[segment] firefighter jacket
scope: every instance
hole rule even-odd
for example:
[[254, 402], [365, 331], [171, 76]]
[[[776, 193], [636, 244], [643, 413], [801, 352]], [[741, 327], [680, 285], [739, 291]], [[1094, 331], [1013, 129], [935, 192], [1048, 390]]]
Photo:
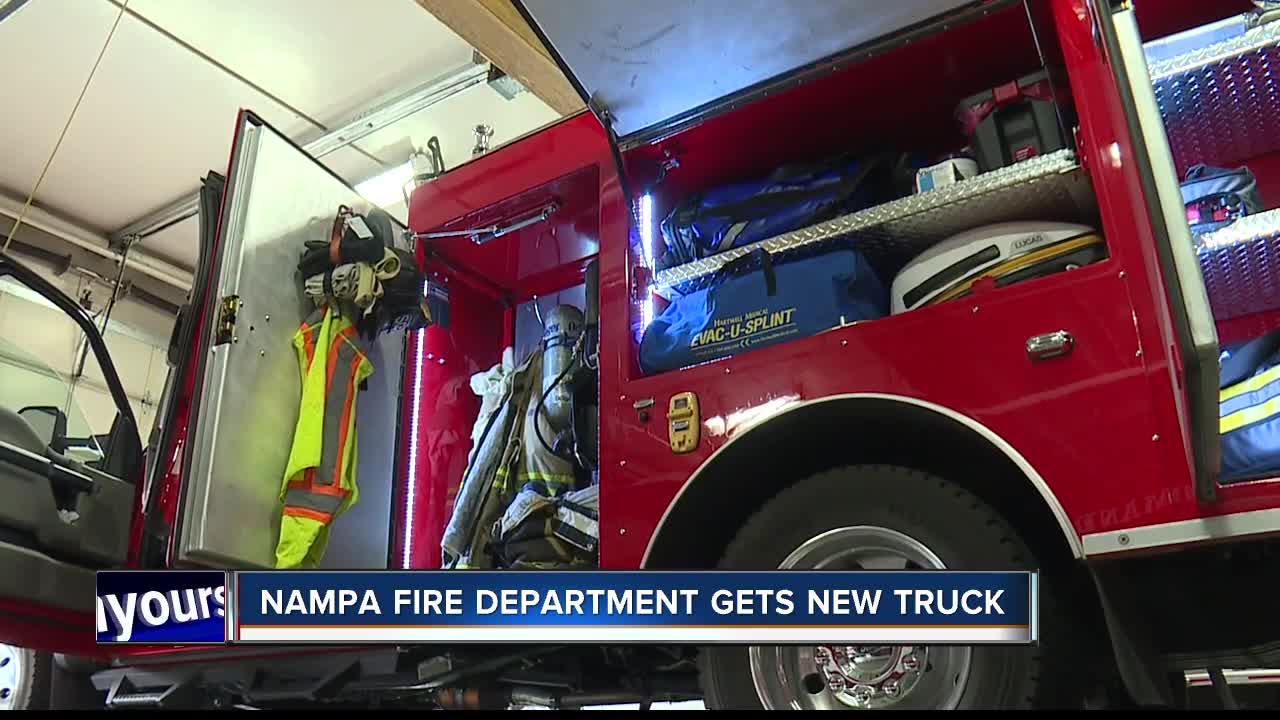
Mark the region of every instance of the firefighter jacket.
[[298, 358], [302, 389], [298, 420], [280, 494], [283, 510], [276, 554], [276, 568], [315, 567], [323, 555], [332, 521], [359, 500], [356, 478], [357, 456], [356, 405], [358, 389], [374, 371], [352, 322], [330, 303], [320, 306], [297, 330], [292, 341]]

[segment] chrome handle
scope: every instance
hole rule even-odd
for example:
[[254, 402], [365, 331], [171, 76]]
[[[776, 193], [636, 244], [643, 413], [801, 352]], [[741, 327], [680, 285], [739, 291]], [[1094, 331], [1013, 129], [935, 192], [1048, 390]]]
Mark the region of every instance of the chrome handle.
[[1056, 332], [1032, 337], [1026, 341], [1026, 353], [1034, 361], [1044, 360], [1069, 355], [1074, 347], [1074, 338], [1070, 333], [1064, 330], [1060, 330]]
[[1104, 61], [1106, 60], [1106, 50], [1104, 45], [1097, 15], [1099, 11], [1095, 6], [1095, 0], [1085, 0], [1085, 7], [1086, 13], [1089, 23], [1092, 39], [1097, 47], [1102, 50]]

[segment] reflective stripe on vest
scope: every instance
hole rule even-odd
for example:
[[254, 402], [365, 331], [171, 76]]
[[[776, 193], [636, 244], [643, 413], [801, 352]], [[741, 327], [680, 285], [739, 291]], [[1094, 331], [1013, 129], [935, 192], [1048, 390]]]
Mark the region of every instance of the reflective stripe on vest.
[[321, 487], [309, 487], [304, 484], [291, 485], [285, 496], [285, 513], [290, 515], [310, 518], [326, 524], [330, 523], [347, 497], [347, 493], [339, 488], [337, 492], [324, 492]]
[[1223, 389], [1220, 393], [1220, 434], [1224, 434], [1275, 416], [1280, 413], [1280, 366], [1276, 366], [1234, 385]]
[[315, 479], [316, 486], [343, 486], [342, 475], [354, 472], [355, 418], [353, 407], [359, 383], [365, 379], [368, 362], [364, 353], [355, 346], [355, 329], [348, 324], [331, 343], [327, 365], [324, 420], [320, 462]]
[[281, 494], [284, 519], [277, 548], [277, 567], [294, 567], [317, 562], [325, 545], [327, 528], [336, 516], [358, 500], [356, 434], [356, 395], [360, 384], [372, 374], [372, 366], [350, 321], [337, 312], [324, 307], [300, 326], [292, 342], [298, 356], [302, 390], [299, 415]]

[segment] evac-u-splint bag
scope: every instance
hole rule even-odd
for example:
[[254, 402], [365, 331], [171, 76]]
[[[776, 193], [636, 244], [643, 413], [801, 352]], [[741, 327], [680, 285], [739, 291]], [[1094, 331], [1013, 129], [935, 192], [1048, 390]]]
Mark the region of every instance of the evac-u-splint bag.
[[642, 371], [651, 374], [685, 367], [808, 336], [846, 324], [883, 317], [887, 312], [887, 290], [863, 256], [853, 249], [838, 249], [814, 256], [776, 263], [765, 250], [756, 250], [725, 265], [704, 288], [676, 298], [647, 328], [640, 343], [639, 360]]

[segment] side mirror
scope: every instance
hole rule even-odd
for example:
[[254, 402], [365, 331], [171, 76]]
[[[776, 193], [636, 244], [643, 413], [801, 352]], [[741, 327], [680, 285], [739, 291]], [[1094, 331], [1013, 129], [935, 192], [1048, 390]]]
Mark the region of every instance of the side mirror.
[[134, 418], [118, 413], [105, 445], [101, 445], [105, 455], [98, 468], [113, 476], [132, 480], [143, 462], [143, 452]]
[[61, 454], [66, 451], [67, 416], [60, 408], [53, 406], [29, 406], [21, 409], [18, 413], [37, 433], [53, 452]]

